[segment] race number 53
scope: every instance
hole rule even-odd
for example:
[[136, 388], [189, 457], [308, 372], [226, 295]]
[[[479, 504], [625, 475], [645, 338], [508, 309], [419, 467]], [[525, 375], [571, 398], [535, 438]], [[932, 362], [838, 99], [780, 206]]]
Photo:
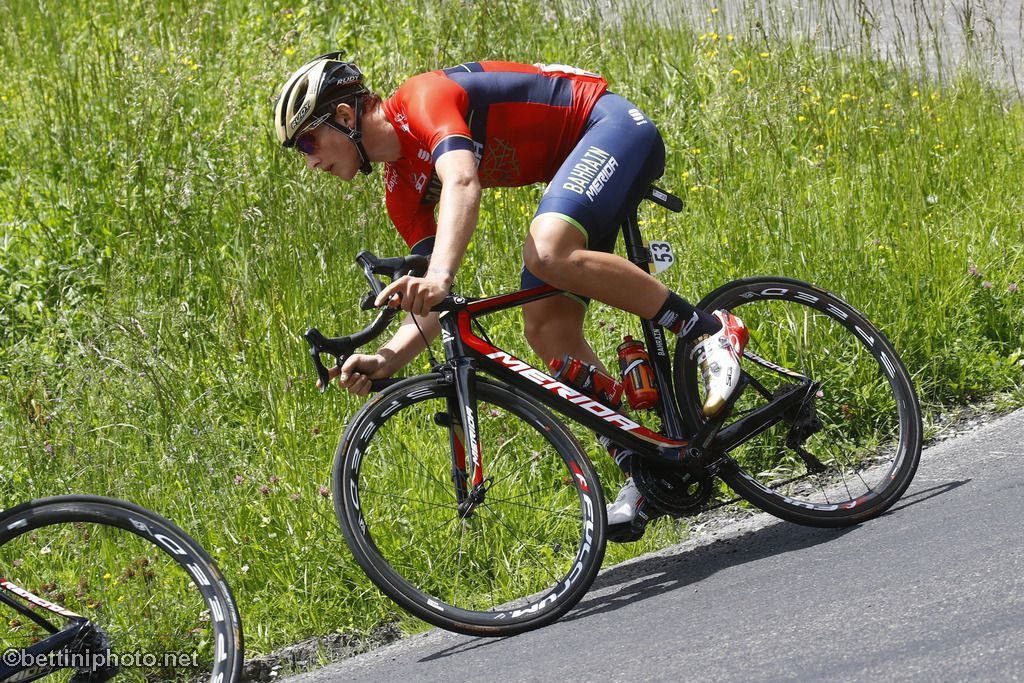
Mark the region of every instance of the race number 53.
[[648, 246], [651, 258], [651, 271], [655, 274], [662, 272], [671, 266], [674, 262], [674, 257], [671, 246], [668, 242], [662, 241], [649, 241]]

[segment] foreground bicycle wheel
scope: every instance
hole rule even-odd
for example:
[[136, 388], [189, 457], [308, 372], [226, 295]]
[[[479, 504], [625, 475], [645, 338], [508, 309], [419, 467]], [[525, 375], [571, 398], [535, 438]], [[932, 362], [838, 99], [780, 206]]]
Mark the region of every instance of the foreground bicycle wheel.
[[[729, 283], [710, 294], [698, 305], [705, 310], [728, 309], [745, 322], [751, 334], [742, 370], [761, 386], [749, 385], [737, 402], [730, 420], [765, 404], [768, 397], [793, 389], [799, 381], [770, 367], [772, 363], [808, 377], [818, 384], [815, 398], [766, 432], [733, 450], [719, 474], [737, 493], [764, 510], [789, 521], [813, 526], [838, 527], [876, 518], [895, 503], [910, 484], [919, 462], [922, 442], [920, 407], [909, 375], [887, 338], [848, 303], [812, 285], [784, 278], [755, 278]], [[695, 364], [682, 344], [676, 349], [676, 386], [685, 420], [693, 426], [702, 422], [702, 384]], [[757, 363], [755, 355], [771, 363]]]
[[[24, 590], [90, 620], [109, 637], [110, 654], [103, 657], [103, 664], [118, 663], [116, 681], [236, 681], [241, 674], [243, 655], [241, 622], [230, 590], [212, 559], [194, 540], [165, 518], [130, 503], [92, 496], [65, 496], [32, 501], [0, 513], [0, 576]], [[14, 665], [12, 652], [20, 652], [49, 634], [38, 624], [1, 604], [0, 613], [10, 629], [0, 629], [0, 648]], [[71, 680], [74, 670], [56, 672], [52, 680]], [[52, 623], [55, 613], [38, 608], [35, 613]], [[98, 662], [94, 652], [85, 661]]]
[[600, 568], [605, 548], [605, 510], [599, 481], [586, 455], [567, 429], [547, 411], [501, 385], [481, 379], [477, 381], [478, 417], [486, 493], [468, 516], [458, 505], [471, 488], [473, 461], [460, 455], [461, 426], [453, 421], [454, 387], [433, 374], [399, 383], [370, 401], [350, 423], [337, 451], [333, 475], [334, 506], [347, 543], [368, 577], [400, 606], [429, 623], [459, 633], [490, 636], [509, 635], [544, 626], [566, 613], [586, 592]]

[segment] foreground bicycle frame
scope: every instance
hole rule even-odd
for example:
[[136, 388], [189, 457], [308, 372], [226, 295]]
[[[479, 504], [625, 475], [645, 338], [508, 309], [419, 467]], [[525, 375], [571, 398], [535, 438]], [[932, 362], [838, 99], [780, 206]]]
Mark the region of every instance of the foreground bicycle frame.
[[[447, 429], [457, 518], [468, 522], [487, 501], [493, 482], [489, 474], [489, 454], [479, 432], [481, 395], [500, 408], [515, 403], [542, 405], [634, 452], [632, 475], [650, 502], [664, 512], [678, 517], [702, 511], [714, 491], [713, 480], [717, 475], [742, 497], [785, 520], [822, 527], [846, 526], [880, 515], [902, 495], [916, 470], [921, 444], [920, 412], [910, 378], [888, 340], [848, 303], [815, 286], [785, 278], [753, 278], [730, 283], [709, 294], [697, 305], [706, 310], [728, 306], [792, 304], [838, 325], [844, 342], [868, 352], [899, 417], [884, 436], [893, 461], [887, 475], [875, 488], [864, 481], [856, 460], [841, 463], [839, 474], [857, 477], [867, 490], [856, 496], [844, 479], [847, 499], [818, 502], [790, 496], [760, 482], [729, 456], [730, 452], [781, 423], [786, 426], [785, 446], [811, 475], [829, 468], [803, 445], [822, 428], [815, 408], [823, 387], [820, 381], [760, 357], [747, 347], [742, 381], [720, 417], [706, 421], [699, 407], [696, 366], [685, 349], [677, 346], [673, 366], [663, 332], [649, 321], [640, 321], [661, 397], [659, 412], [663, 433], [655, 433], [627, 415], [590, 398], [491, 343], [476, 321], [481, 317], [560, 293], [549, 286], [475, 300], [450, 295], [437, 307], [446, 360], [426, 376], [374, 382], [378, 394], [354, 417], [340, 443], [333, 478], [336, 512], [347, 541], [361, 567], [382, 591], [415, 615], [443, 628], [474, 635], [507, 635], [546, 625], [571, 608], [588, 588], [603, 557], [606, 535], [603, 497], [589, 461], [573, 460], [562, 454], [581, 500], [582, 531], [575, 560], [554, 587], [515, 606], [468, 610], [434, 597], [395, 569], [372, 535], [375, 520], [364, 518], [361, 468], [375, 434], [395, 413], [429, 399], [445, 403], [446, 410], [424, 417]], [[385, 308], [368, 328], [350, 337], [327, 339], [313, 328], [305, 335], [324, 388], [329, 382], [319, 354], [330, 353], [341, 363], [345, 357], [383, 332], [398, 311]], [[422, 265], [415, 258], [379, 260], [364, 251], [357, 257], [373, 290], [364, 307], [384, 288], [374, 274], [397, 278]], [[642, 244], [635, 211], [622, 226], [628, 257], [642, 269], [651, 263], [651, 254]], [[758, 407], [733, 415], [733, 406], [749, 391], [757, 391]], [[755, 366], [779, 380], [773, 392], [748, 372]], [[544, 429], [564, 431], [564, 425], [548, 420]], [[527, 419], [522, 407], [512, 417]], [[787, 485], [804, 477], [781, 481]]]
[[[471, 328], [477, 318], [562, 292], [550, 287], [539, 287], [511, 294], [469, 301], [456, 296], [438, 306], [447, 363], [440, 368], [441, 375], [456, 387], [458, 402], [450, 407], [450, 414], [461, 416], [466, 445], [473, 459], [474, 479], [470, 482], [477, 492], [486, 477], [486, 461], [476, 431], [478, 423], [475, 390], [476, 374], [480, 372], [493, 376], [559, 413], [645, 458], [679, 469], [693, 469], [694, 465], [705, 465], [705, 455], [720, 456], [779, 422], [785, 414], [814, 394], [818, 386], [810, 379], [783, 368], [766, 366], [800, 380], [800, 389], [786, 394], [724, 429], [720, 429], [732, 406], [750, 383], [746, 374], [720, 417], [686, 429], [676, 403], [669, 372], [669, 360], [662, 331], [646, 320], [642, 323], [661, 396], [661, 416], [666, 435], [653, 432], [631, 418], [577, 391], [475, 334]], [[720, 460], [707, 473], [716, 474]], [[755, 362], [768, 362], [750, 354]]]
[[[23, 650], [25, 663], [0, 662], [0, 683], [35, 680], [56, 671], [59, 667], [26, 663], [54, 653], [58, 658], [70, 661], [78, 654], [78, 646], [89, 639], [95, 630], [89, 619], [35, 595], [0, 576], [0, 603], [4, 603], [45, 630], [51, 635]], [[69, 625], [62, 629], [36, 613], [29, 605], [49, 612]]]

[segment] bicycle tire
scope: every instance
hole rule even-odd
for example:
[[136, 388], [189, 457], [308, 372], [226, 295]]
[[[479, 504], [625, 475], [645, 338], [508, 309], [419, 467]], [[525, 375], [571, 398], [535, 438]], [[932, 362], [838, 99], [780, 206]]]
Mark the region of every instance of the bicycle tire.
[[[808, 402], [806, 413], [789, 419], [730, 452], [718, 475], [738, 494], [765, 511], [788, 521], [811, 526], [838, 527], [859, 523], [881, 515], [899, 499], [910, 484], [918, 465], [923, 441], [919, 403], [910, 375], [889, 340], [854, 307], [827, 291], [799, 280], [777, 277], [761, 277], [735, 281], [718, 288], [697, 305], [704, 310], [728, 309], [744, 320], [751, 334], [747, 350], [821, 383], [813, 402]], [[700, 374], [686, 344], [678, 344], [675, 353], [675, 384], [684, 421], [693, 429], [703, 423]], [[773, 392], [782, 391], [794, 381], [745, 357], [742, 370]], [[785, 443], [800, 428], [814, 429], [812, 415], [821, 423], [818, 431], [806, 437], [803, 446], [825, 469], [814, 473], [812, 464]], [[765, 398], [749, 386], [735, 406], [734, 417], [765, 402]]]
[[[196, 541], [168, 519], [132, 503], [98, 496], [72, 495], [33, 500], [0, 513], [0, 575], [24, 589], [90, 619], [110, 637], [110, 651], [120, 662], [116, 680], [206, 680], [216, 683], [239, 680], [243, 666], [244, 646], [241, 620], [231, 591], [213, 559]], [[26, 620], [13, 626], [6, 642], [9, 648], [23, 647], [39, 636], [38, 627]]]
[[336, 513], [346, 541], [360, 567], [382, 592], [411, 614], [439, 628], [474, 636], [508, 636], [541, 627], [561, 617], [583, 597], [599, 571], [605, 548], [606, 516], [601, 485], [588, 458], [569, 430], [547, 410], [505, 385], [477, 377], [478, 425], [486, 475], [492, 478], [483, 503], [466, 519], [459, 518], [447, 413], [455, 388], [438, 375], [424, 375], [398, 383], [368, 402], [351, 421], [337, 449], [332, 478]]

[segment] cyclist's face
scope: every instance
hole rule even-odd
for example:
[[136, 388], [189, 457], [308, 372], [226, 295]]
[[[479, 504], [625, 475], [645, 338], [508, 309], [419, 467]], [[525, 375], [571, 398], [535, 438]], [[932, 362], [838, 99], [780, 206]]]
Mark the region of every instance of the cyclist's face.
[[[353, 180], [361, 165], [355, 145], [341, 133], [325, 125], [320, 125], [302, 134], [296, 142], [296, 149], [304, 154], [307, 166], [311, 169], [320, 169], [344, 180]], [[350, 127], [352, 123], [346, 117], [352, 109], [341, 111], [346, 105], [341, 105], [334, 119], [340, 124]]]

